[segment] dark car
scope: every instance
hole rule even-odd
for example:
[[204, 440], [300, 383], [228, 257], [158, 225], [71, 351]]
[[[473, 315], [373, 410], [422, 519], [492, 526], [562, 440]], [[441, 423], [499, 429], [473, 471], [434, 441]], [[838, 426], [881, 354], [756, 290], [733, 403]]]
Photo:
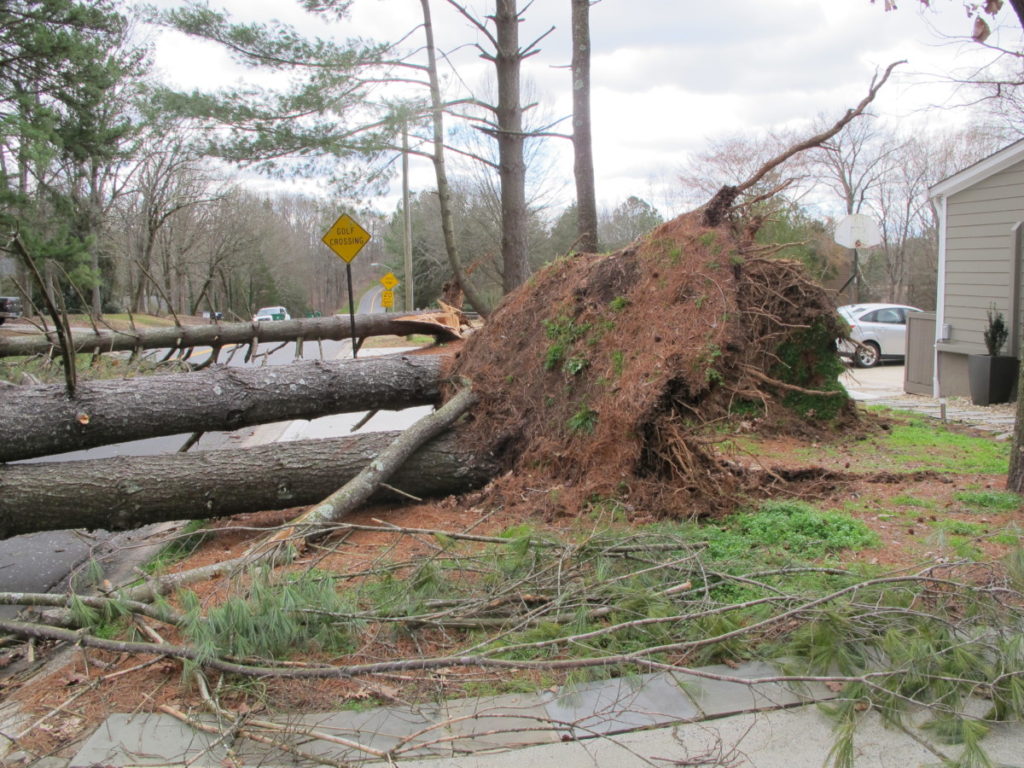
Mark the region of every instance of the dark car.
[[4, 323], [7, 318], [16, 318], [22, 316], [22, 307], [20, 298], [16, 297], [0, 297], [0, 324]]

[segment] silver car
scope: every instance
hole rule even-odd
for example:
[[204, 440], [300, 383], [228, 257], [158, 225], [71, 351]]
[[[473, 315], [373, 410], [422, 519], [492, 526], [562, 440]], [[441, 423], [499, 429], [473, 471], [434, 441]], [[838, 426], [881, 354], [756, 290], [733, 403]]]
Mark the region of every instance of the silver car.
[[851, 339], [859, 343], [839, 342], [839, 354], [852, 358], [857, 367], [873, 367], [883, 360], [903, 360], [906, 353], [906, 331], [908, 314], [923, 311], [917, 308], [905, 305], [872, 303], [847, 305], [838, 308], [838, 312], [851, 327]]

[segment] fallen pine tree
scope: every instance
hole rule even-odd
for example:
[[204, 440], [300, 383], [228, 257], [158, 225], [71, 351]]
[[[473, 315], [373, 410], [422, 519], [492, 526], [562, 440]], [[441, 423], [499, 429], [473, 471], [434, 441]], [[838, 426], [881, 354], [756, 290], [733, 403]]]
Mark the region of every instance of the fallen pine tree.
[[[220, 348], [229, 345], [295, 341], [339, 340], [353, 338], [352, 325], [354, 321], [356, 339], [386, 335], [405, 336], [415, 334], [430, 335], [443, 342], [461, 338], [459, 314], [449, 309], [405, 315], [375, 314], [346, 315], [267, 322], [222, 323], [194, 326], [176, 326], [125, 331], [114, 330], [76, 331], [71, 334], [70, 342], [76, 352], [100, 354], [107, 352], [153, 349], [188, 349], [198, 347]], [[0, 356], [61, 355], [62, 347], [56, 332], [0, 337]]]
[[214, 367], [201, 371], [79, 383], [74, 398], [68, 398], [62, 385], [0, 387], [0, 463], [131, 440], [199, 431], [226, 431], [264, 423], [375, 409], [399, 409], [438, 402], [445, 356], [421, 354], [326, 362], [314, 361], [258, 368]]
[[[833, 428], [855, 413], [837, 378], [842, 368], [833, 345], [846, 331], [828, 294], [808, 278], [799, 263], [770, 257], [778, 248], [755, 243], [757, 219], [746, 217], [739, 196], [774, 165], [792, 155], [788, 150], [740, 185], [726, 188], [705, 208], [678, 217], [618, 252], [602, 255], [583, 254], [548, 266], [506, 300], [457, 355], [452, 375], [470, 381], [478, 403], [453, 436], [473, 456], [488, 456], [484, 472], [508, 471], [494, 489], [512, 499], [525, 497], [524, 487], [561, 488], [559, 511], [572, 514], [593, 498], [618, 498], [648, 514], [710, 514], [732, 505], [736, 474], [715, 453], [716, 431], [732, 420], [803, 432]], [[108, 525], [98, 520], [86, 525], [122, 527], [147, 521], [147, 509], [164, 505], [156, 488], [150, 494], [134, 494], [130, 506], [110, 507]], [[888, 70], [863, 102], [813, 141], [824, 142], [864, 110], [888, 75]], [[207, 504], [206, 516], [238, 510], [241, 505]], [[51, 466], [52, 478], [77, 471], [69, 464]], [[96, 465], [92, 482], [115, 473]], [[180, 507], [178, 518], [194, 516], [193, 507]], [[11, 472], [4, 474], [5, 488], [19, 481]]]
[[[833, 344], [843, 331], [831, 299], [795, 262], [759, 256], [759, 246], [741, 240], [729, 226], [705, 227], [696, 213], [669, 222], [623, 251], [564, 260], [538, 273], [528, 287], [510, 296], [454, 357], [450, 378], [470, 380], [478, 402], [447, 439], [458, 446], [457, 459], [434, 455], [429, 448], [417, 454], [418, 467], [435, 467], [429, 486], [397, 484], [415, 496], [456, 494], [501, 475], [494, 492], [514, 507], [530, 497], [529, 488], [558, 488], [558, 510], [573, 515], [595, 498], [617, 499], [650, 515], [704, 515], [729, 508], [741, 484], [733, 467], [714, 450], [723, 425], [742, 420], [760, 428], [819, 433], [854, 417], [854, 411], [837, 378], [843, 368]], [[317, 501], [344, 481], [336, 468], [370, 464], [375, 454], [353, 438], [325, 446], [282, 444], [236, 451], [210, 451], [193, 455], [3, 467], [1, 472], [0, 527], [6, 534], [44, 528], [83, 527], [126, 528], [160, 520], [229, 515], [242, 511], [299, 506]], [[413, 389], [443, 388], [440, 367], [400, 362], [435, 380], [420, 380]], [[296, 396], [285, 378], [275, 398], [286, 402]], [[354, 370], [377, 363], [366, 361], [339, 367]]]
[[[245, 448], [157, 456], [0, 466], [0, 538], [36, 531], [71, 528], [128, 529], [160, 521], [226, 516], [255, 510], [284, 509], [317, 503], [353, 478], [401, 433], [387, 432], [328, 439], [290, 442]], [[398, 470], [388, 485], [414, 497], [446, 496], [465, 492], [486, 484], [496, 473], [496, 464], [488, 456], [469, 449], [450, 433], [429, 442]], [[400, 500], [402, 494], [392, 491], [383, 495]]]

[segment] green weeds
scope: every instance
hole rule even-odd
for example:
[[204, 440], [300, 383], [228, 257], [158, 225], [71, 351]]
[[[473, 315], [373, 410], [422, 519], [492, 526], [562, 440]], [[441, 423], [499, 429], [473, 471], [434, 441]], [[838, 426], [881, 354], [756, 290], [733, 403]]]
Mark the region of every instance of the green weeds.
[[877, 536], [863, 523], [839, 512], [820, 512], [807, 503], [795, 501], [766, 501], [754, 512], [741, 515], [737, 520], [739, 529], [756, 542], [771, 547], [778, 547], [802, 557], [815, 558], [845, 550], [857, 550], [879, 545]]
[[570, 432], [589, 434], [593, 433], [596, 428], [598, 417], [598, 412], [590, 408], [585, 403], [581, 403], [575, 412], [568, 419], [566, 425]]
[[184, 525], [171, 541], [151, 560], [143, 566], [143, 570], [149, 574], [157, 573], [193, 554], [209, 537], [209, 532], [201, 530], [206, 526], [206, 520], [193, 520]]
[[610, 358], [612, 366], [612, 370], [613, 374], [616, 378], [621, 376], [624, 370], [625, 358], [625, 353], [621, 350], [612, 350], [610, 353]]
[[590, 323], [577, 324], [571, 319], [563, 315], [553, 320], [544, 320], [544, 326], [545, 334], [551, 342], [547, 348], [544, 363], [545, 370], [554, 370], [563, 362], [571, 346], [581, 339], [585, 337], [590, 329]]

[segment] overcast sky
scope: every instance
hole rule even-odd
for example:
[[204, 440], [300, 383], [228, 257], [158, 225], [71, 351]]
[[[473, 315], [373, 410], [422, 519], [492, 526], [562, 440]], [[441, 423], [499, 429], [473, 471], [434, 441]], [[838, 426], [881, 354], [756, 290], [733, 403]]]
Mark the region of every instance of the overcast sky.
[[[919, 131], [965, 121], [964, 111], [939, 108], [956, 100], [949, 85], [937, 75], [981, 61], [978, 46], [944, 40], [971, 30], [960, 0], [932, 0], [933, 10], [920, 10], [917, 0], [904, 0], [899, 11], [887, 13], [867, 0], [602, 0], [591, 9], [593, 134], [598, 196], [601, 205], [614, 206], [630, 194], [646, 198], [670, 215], [672, 179], [689, 154], [705, 148], [710, 137], [783, 127], [801, 127], [821, 113], [834, 118], [862, 98], [873, 75], [895, 60], [909, 60], [879, 97], [874, 112], [893, 122]], [[212, 7], [224, 7], [241, 20], [281, 20], [305, 31], [338, 38], [358, 36], [393, 41], [414, 28], [419, 19], [419, 0], [354, 0], [350, 22], [327, 25], [302, 12], [293, 0], [211, 0]], [[545, 113], [558, 118], [571, 113], [569, 0], [534, 0], [519, 33], [523, 44], [556, 27], [525, 66], [524, 79], [530, 81]], [[157, 40], [156, 62], [163, 75], [177, 87], [209, 87], [230, 82], [242, 75], [221, 49], [174, 34], [161, 33]], [[441, 0], [433, 0], [434, 23], [439, 49], [453, 50], [459, 78], [470, 87], [481, 91], [492, 70], [467, 44], [482, 42], [479, 32]], [[569, 142], [552, 142], [556, 176], [566, 183], [563, 201], [571, 200], [572, 163]], [[432, 168], [426, 160], [413, 160], [413, 189], [433, 186]], [[467, 5], [482, 16], [492, 0], [467, 0]], [[384, 211], [394, 208], [394, 194], [378, 201]], [[1009, 15], [1003, 35], [1018, 35]], [[170, 0], [158, 0], [160, 7], [176, 5]], [[410, 39], [419, 45], [421, 32]]]

